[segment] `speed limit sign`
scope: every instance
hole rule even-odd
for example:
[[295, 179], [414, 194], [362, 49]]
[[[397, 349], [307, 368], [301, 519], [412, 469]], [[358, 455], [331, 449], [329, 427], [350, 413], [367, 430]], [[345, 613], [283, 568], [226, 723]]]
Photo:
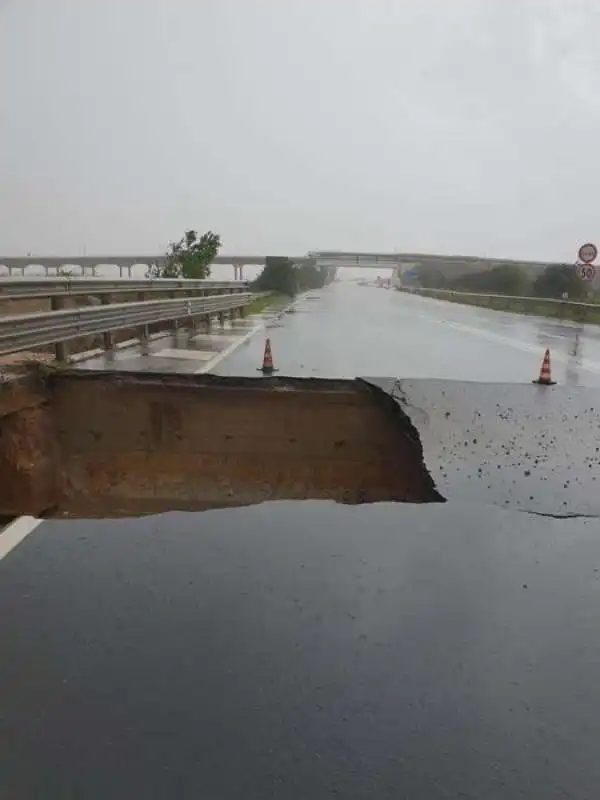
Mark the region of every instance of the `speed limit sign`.
[[589, 264], [583, 264], [579, 266], [578, 271], [579, 276], [582, 280], [590, 282], [594, 280], [596, 273], [596, 269], [593, 265]]
[[579, 260], [585, 264], [589, 264], [595, 260], [597, 256], [598, 252], [596, 246], [591, 243], [586, 243], [580, 247], [578, 254]]

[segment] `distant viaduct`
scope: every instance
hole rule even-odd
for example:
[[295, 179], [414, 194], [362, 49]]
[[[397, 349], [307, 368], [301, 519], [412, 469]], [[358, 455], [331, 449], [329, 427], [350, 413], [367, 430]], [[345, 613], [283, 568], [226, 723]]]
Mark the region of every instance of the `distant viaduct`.
[[[305, 255], [288, 257], [296, 264], [311, 263], [324, 267], [356, 267], [370, 269], [392, 268], [403, 272], [408, 269], [423, 266], [434, 268], [449, 276], [484, 271], [500, 265], [516, 265], [534, 277], [551, 263], [466, 256], [452, 256], [417, 253], [391, 253], [336, 251], [312, 251]], [[9, 275], [25, 275], [29, 267], [42, 267], [47, 275], [53, 275], [63, 269], [68, 271], [76, 267], [82, 275], [95, 275], [98, 267], [111, 265], [117, 267], [121, 276], [131, 276], [133, 267], [139, 265], [162, 264], [165, 260], [165, 255], [132, 254], [128, 255], [66, 256], [42, 256], [0, 257], [0, 268], [4, 267]], [[267, 255], [254, 255], [236, 254], [218, 256], [213, 263], [233, 265], [235, 279], [243, 279], [243, 267], [247, 265], [264, 265]]]

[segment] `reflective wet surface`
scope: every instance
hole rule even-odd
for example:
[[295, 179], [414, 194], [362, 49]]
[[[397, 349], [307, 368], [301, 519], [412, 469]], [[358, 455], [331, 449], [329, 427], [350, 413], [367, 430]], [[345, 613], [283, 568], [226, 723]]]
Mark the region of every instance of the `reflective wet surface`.
[[239, 347], [243, 346], [253, 335], [277, 325], [290, 301], [278, 301], [258, 314], [250, 314], [243, 319], [237, 318], [220, 321], [213, 319], [209, 327], [204, 321], [198, 320], [195, 328], [183, 326], [173, 333], [152, 338], [145, 344], [137, 343], [133, 346], [118, 348], [111, 352], [102, 352], [77, 362], [78, 368], [97, 370], [116, 369], [130, 371], [189, 373], [201, 373], [213, 371], [218, 363]]
[[[295, 311], [275, 319], [217, 363], [209, 356], [225, 352], [218, 339], [199, 342], [195, 357], [177, 340], [158, 340], [150, 353], [118, 354], [131, 369], [199, 371], [255, 376], [262, 361], [265, 334], [271, 337], [275, 365], [284, 375], [368, 376], [405, 410], [422, 442], [426, 462], [447, 503], [434, 505], [384, 504], [348, 508], [324, 502], [273, 503], [235, 510], [117, 520], [45, 521], [0, 562], [0, 640], [4, 646], [0, 665], [0, 798], [223, 799], [367, 797], [596, 800], [599, 786], [600, 664], [600, 526], [596, 484], [599, 479], [600, 337], [596, 329], [454, 305], [375, 288], [338, 284], [299, 301]], [[546, 346], [551, 347], [556, 388], [532, 386]]]
[[[197, 337], [186, 332], [152, 343], [150, 349], [133, 348], [82, 362], [79, 366], [92, 369], [115, 368], [131, 370], [203, 372], [232, 375], [255, 375], [262, 362], [265, 335], [271, 338], [275, 366], [282, 374], [298, 376], [349, 377], [366, 374], [387, 375], [403, 378], [433, 378], [501, 382], [529, 382], [538, 376], [545, 347], [551, 350], [553, 377], [563, 385], [600, 386], [600, 327], [469, 307], [350, 282], [339, 282], [300, 298], [290, 314], [282, 304], [257, 316], [227, 324], [225, 330], [213, 323], [210, 335], [200, 330]], [[253, 328], [259, 335], [249, 336]]]
[[[275, 366], [284, 374], [299, 376], [352, 377], [359, 375], [391, 375], [401, 378], [432, 378], [500, 382], [529, 382], [537, 377], [545, 348], [550, 347], [554, 379], [562, 384], [600, 386], [600, 331], [597, 327], [480, 309], [352, 283], [337, 283], [312, 295], [319, 299], [302, 301], [296, 314], [286, 315], [284, 325], [270, 332]], [[214, 369], [219, 374], [250, 375], [261, 362], [264, 339], [257, 337]]]
[[464, 502], [489, 503], [535, 513], [560, 516], [577, 515], [597, 516], [600, 531], [600, 395], [596, 388], [559, 386], [551, 388], [529, 384], [494, 384], [433, 380], [402, 380], [370, 377], [367, 381], [391, 395], [409, 418], [416, 430], [423, 448], [424, 461], [441, 495], [447, 499]]
[[596, 521], [555, 521], [484, 506], [388, 504], [350, 508], [326, 503], [277, 503], [233, 511], [112, 521], [45, 522], [0, 564], [2, 712], [0, 716], [0, 796], [21, 798], [265, 798], [389, 797], [442, 798], [596, 798], [600, 772], [596, 749], [600, 730], [600, 633], [596, 616], [600, 595], [600, 538]]

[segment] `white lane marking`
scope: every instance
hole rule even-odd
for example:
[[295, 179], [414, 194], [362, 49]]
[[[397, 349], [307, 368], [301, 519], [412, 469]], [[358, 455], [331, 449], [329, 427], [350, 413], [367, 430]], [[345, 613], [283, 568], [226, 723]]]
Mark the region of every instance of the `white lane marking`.
[[198, 370], [193, 374], [202, 374], [207, 372], [227, 357], [245, 342], [255, 335], [259, 330], [263, 330], [268, 327], [268, 322], [272, 319], [280, 319], [286, 311], [294, 306], [304, 298], [305, 294], [298, 297], [288, 305], [280, 309], [267, 306], [260, 315], [252, 315], [245, 322], [249, 322], [252, 318], [261, 320], [261, 322], [253, 327], [246, 334], [235, 341], [229, 346], [218, 353], [215, 358]]
[[[419, 317], [429, 322], [433, 322], [453, 328], [461, 332], [476, 336], [486, 340], [510, 346], [520, 351], [534, 354], [539, 353], [543, 346], [538, 346], [519, 341], [505, 336], [469, 326], [451, 320], [437, 319], [429, 315], [422, 314], [418, 314]], [[600, 363], [588, 360], [583, 358], [579, 368], [595, 373], [600, 373]], [[552, 355], [553, 360], [566, 364], [570, 361], [569, 356], [555, 351]]]
[[10, 553], [16, 547], [31, 533], [41, 524], [43, 520], [28, 516], [21, 516], [15, 520], [0, 532], [0, 560]]
[[238, 338], [227, 347], [222, 350], [201, 368], [193, 373], [195, 374], [201, 374], [207, 372], [228, 356], [235, 350], [260, 330], [264, 326], [258, 325], [243, 336]]

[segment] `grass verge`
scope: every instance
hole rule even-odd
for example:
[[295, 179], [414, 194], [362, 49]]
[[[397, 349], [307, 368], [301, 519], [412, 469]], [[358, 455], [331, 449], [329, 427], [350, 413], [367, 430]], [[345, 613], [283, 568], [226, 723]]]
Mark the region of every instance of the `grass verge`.
[[246, 306], [245, 311], [246, 315], [260, 313], [269, 306], [281, 303], [289, 303], [293, 302], [293, 298], [291, 298], [286, 295], [274, 293], [266, 293], [259, 296], [254, 299]]

